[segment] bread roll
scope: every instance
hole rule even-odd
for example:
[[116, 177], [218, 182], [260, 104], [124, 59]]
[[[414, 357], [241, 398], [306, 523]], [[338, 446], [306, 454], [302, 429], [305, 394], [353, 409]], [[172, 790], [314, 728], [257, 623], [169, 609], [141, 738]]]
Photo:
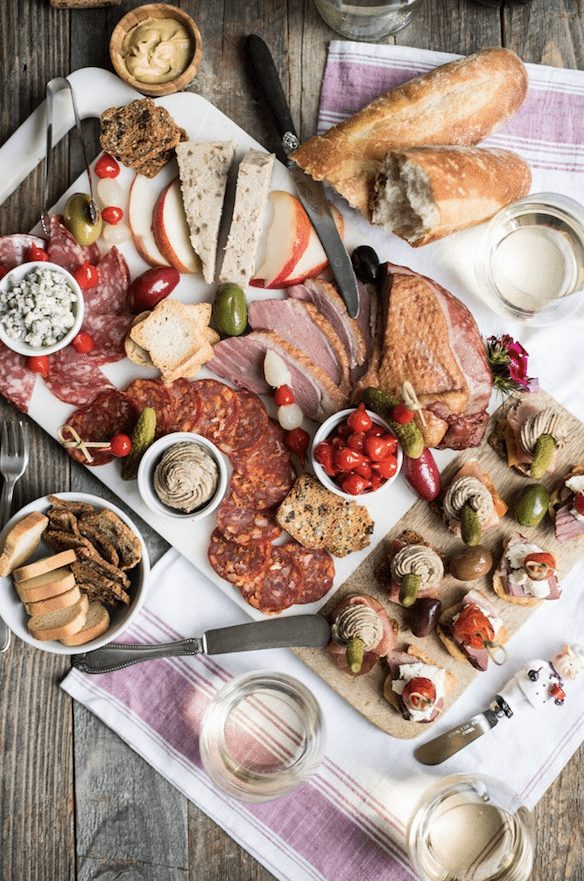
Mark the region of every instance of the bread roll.
[[320, 136], [313, 137], [290, 155], [295, 162], [316, 180], [324, 180], [367, 216], [372, 183], [382, 161], [389, 150], [415, 146], [453, 144], [474, 145], [507, 120], [519, 108], [527, 93], [527, 74], [524, 64], [512, 51], [502, 48], [492, 48], [441, 66], [394, 89], [378, 98], [362, 110]]
[[512, 151], [461, 146], [413, 148], [401, 151], [391, 151], [387, 156], [375, 180], [371, 204], [371, 220], [402, 238], [414, 246], [424, 245], [464, 228], [484, 222], [509, 203], [528, 194], [531, 183], [530, 167]]

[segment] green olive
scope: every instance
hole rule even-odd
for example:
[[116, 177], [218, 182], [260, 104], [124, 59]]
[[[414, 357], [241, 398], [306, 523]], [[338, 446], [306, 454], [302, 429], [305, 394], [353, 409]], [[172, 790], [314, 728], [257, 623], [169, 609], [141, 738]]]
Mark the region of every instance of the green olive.
[[64, 212], [64, 221], [65, 225], [80, 245], [85, 246], [93, 244], [100, 236], [102, 229], [102, 220], [101, 215], [98, 210], [97, 223], [93, 224], [90, 217], [89, 209], [91, 198], [88, 194], [80, 193], [74, 193], [67, 201]]

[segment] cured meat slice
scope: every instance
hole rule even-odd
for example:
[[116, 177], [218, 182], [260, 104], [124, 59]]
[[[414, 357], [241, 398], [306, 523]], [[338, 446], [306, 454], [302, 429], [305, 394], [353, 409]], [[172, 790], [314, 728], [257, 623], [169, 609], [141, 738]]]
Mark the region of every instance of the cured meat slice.
[[245, 545], [255, 542], [274, 541], [282, 532], [275, 520], [275, 509], [259, 510], [251, 506], [240, 506], [232, 494], [228, 494], [219, 506], [217, 514], [217, 528], [226, 538], [238, 544]]
[[78, 352], [71, 347], [67, 347], [49, 356], [49, 376], [45, 381], [47, 386], [54, 396], [64, 402], [78, 407], [86, 405], [94, 399], [97, 392], [113, 387], [112, 383], [90, 359], [87, 355]]
[[234, 470], [231, 481], [231, 490], [238, 504], [252, 506], [262, 510], [269, 508], [282, 502], [290, 490], [295, 480], [295, 476], [291, 467], [280, 470], [270, 470], [268, 463], [263, 467], [250, 475]]
[[22, 412], [27, 413], [29, 407], [37, 376], [26, 368], [26, 357], [15, 352], [0, 342], [0, 394]]
[[101, 365], [116, 362], [126, 357], [124, 342], [133, 319], [132, 315], [106, 314], [90, 314], [84, 318], [82, 330], [90, 334], [94, 341], [96, 347], [88, 354], [88, 358], [97, 365]]
[[301, 604], [305, 604], [318, 601], [330, 590], [333, 585], [335, 570], [333, 559], [326, 550], [319, 549], [313, 550], [307, 549], [294, 540], [279, 548], [282, 554], [289, 557], [297, 566], [302, 576], [302, 585], [295, 602]]
[[99, 263], [100, 253], [96, 244], [85, 247], [79, 244], [64, 225], [60, 216], [51, 214], [50, 221], [50, 233], [47, 251], [50, 261], [69, 271], [75, 270], [86, 260], [93, 264]]
[[45, 248], [46, 242], [41, 238], [26, 234], [15, 234], [0, 237], [0, 264], [6, 268], [11, 269], [26, 262], [28, 249], [33, 245], [40, 248]]
[[285, 445], [285, 433], [278, 423], [270, 417], [264, 436], [259, 444], [248, 451], [234, 450], [231, 459], [234, 468], [248, 476], [252, 476], [260, 471], [264, 465], [263, 470], [285, 470], [289, 467], [290, 459], [290, 454]]
[[180, 377], [167, 387], [170, 393], [172, 418], [168, 428], [168, 432], [195, 432], [202, 403], [194, 382]]
[[243, 593], [252, 593], [261, 582], [271, 557], [271, 546], [269, 542], [256, 542], [244, 548], [225, 538], [217, 528], [211, 534], [211, 540], [208, 550], [208, 559], [215, 572], [221, 577], [240, 588]]
[[228, 455], [234, 452], [242, 453], [247, 452], [259, 446], [266, 431], [268, 423], [268, 413], [263, 403], [257, 396], [246, 391], [240, 391], [238, 395], [238, 419], [236, 429], [228, 441], [219, 440], [217, 444], [222, 451]]
[[160, 380], [152, 379], [135, 379], [123, 390], [139, 412], [146, 407], [152, 407], [156, 412], [156, 427], [157, 435], [164, 435], [168, 432], [173, 420], [173, 402], [170, 391]]
[[125, 258], [114, 244], [101, 260], [98, 268], [99, 280], [96, 286], [84, 292], [85, 309], [93, 314], [116, 314], [127, 313], [128, 309], [127, 300], [127, 293], [129, 285], [129, 271]]
[[202, 402], [196, 425], [193, 430], [215, 443], [230, 444], [237, 427], [239, 401], [237, 393], [223, 383], [210, 379], [204, 379], [193, 382]]
[[[131, 435], [138, 415], [135, 407], [127, 396], [113, 387], [101, 392], [87, 405], [75, 411], [67, 421], [68, 425], [72, 426], [83, 440], [94, 441], [109, 441], [116, 434], [121, 432]], [[105, 450], [92, 450], [93, 462], [89, 464], [80, 450], [76, 449], [68, 449], [69, 454], [76, 461], [93, 467], [109, 463], [113, 458], [112, 454]]]
[[244, 597], [249, 604], [265, 612], [280, 612], [294, 604], [302, 592], [302, 574], [290, 554], [285, 553], [284, 548], [272, 547], [271, 556], [268, 566], [259, 584], [253, 593], [243, 593]]

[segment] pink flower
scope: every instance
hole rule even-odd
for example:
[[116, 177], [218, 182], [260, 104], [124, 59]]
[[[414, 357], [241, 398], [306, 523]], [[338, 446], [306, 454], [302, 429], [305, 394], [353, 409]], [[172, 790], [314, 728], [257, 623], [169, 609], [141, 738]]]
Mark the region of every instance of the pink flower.
[[536, 391], [540, 388], [537, 379], [528, 377], [528, 353], [523, 346], [506, 333], [499, 338], [492, 336], [487, 341], [487, 349], [495, 386], [506, 394], [513, 389], [519, 390]]

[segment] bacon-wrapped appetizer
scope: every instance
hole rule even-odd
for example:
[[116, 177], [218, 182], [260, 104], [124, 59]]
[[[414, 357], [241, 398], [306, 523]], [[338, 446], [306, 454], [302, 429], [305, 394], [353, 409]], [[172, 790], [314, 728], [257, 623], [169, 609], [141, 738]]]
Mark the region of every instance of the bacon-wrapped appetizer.
[[368, 595], [350, 594], [341, 601], [334, 611], [332, 617], [332, 639], [327, 648], [341, 670], [353, 676], [362, 675], [370, 671], [381, 657], [394, 649], [398, 632], [398, 625], [395, 619], [390, 618], [381, 604], [374, 598]]
[[509, 408], [506, 415], [498, 420], [489, 441], [495, 450], [506, 459], [509, 466], [535, 479], [539, 479], [554, 469], [557, 450], [565, 443], [568, 429], [563, 415], [552, 406], [543, 408], [537, 406], [530, 396], [526, 396]]
[[462, 602], [445, 610], [440, 619], [437, 629], [437, 633], [449, 653], [458, 660], [468, 661], [478, 670], [483, 671], [487, 669], [490, 657], [496, 663], [503, 664], [507, 656], [502, 646], [509, 638], [508, 633], [497, 613], [497, 609], [489, 599], [477, 590], [471, 589], [464, 597]]
[[455, 474], [442, 499], [442, 509], [445, 520], [450, 530], [456, 534], [460, 534], [466, 545], [478, 545], [484, 532], [497, 526], [501, 517], [506, 513], [507, 507], [498, 494], [488, 473], [484, 472], [476, 460], [469, 460]]
[[414, 531], [405, 530], [398, 538], [391, 541], [389, 548], [389, 599], [393, 602], [409, 608], [419, 598], [436, 598], [440, 584], [444, 576], [444, 563], [439, 553], [427, 543], [423, 537]]
[[405, 720], [421, 723], [432, 722], [444, 708], [445, 698], [456, 682], [454, 675], [446, 670], [415, 646], [408, 646], [406, 652], [393, 651], [387, 657], [390, 672], [384, 682], [383, 696], [399, 711]]
[[561, 596], [560, 584], [556, 573], [556, 561], [553, 555], [532, 542], [518, 532], [512, 534], [505, 543], [503, 555], [497, 569], [493, 575], [493, 588], [499, 597], [508, 602], [521, 605], [536, 605], [542, 600], [556, 600]]

